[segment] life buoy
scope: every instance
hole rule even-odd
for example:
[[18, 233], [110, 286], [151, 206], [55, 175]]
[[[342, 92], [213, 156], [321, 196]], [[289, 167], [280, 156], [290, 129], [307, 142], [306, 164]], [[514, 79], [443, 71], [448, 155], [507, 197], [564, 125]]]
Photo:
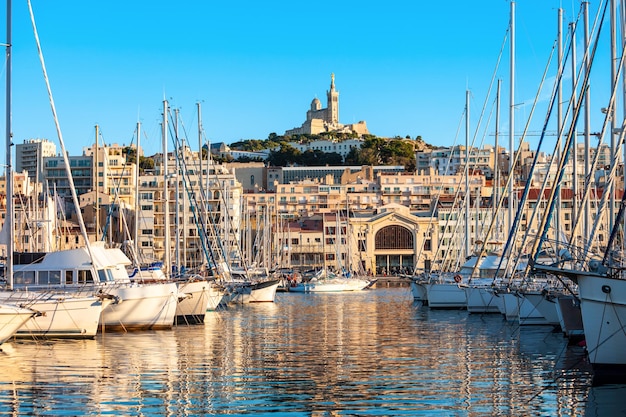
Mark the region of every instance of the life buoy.
[[460, 283], [462, 280], [462, 279], [461, 275], [457, 274], [454, 276], [454, 280], [456, 283]]

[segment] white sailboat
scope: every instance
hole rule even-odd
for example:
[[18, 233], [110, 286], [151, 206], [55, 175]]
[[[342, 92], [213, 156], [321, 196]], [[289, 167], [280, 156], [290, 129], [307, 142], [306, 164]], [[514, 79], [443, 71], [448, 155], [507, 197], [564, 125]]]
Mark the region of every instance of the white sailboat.
[[6, 123], [6, 172], [7, 211], [0, 239], [6, 246], [7, 258], [5, 276], [5, 286], [0, 292], [0, 303], [18, 304], [40, 312], [41, 314], [30, 318], [17, 331], [16, 335], [23, 335], [39, 337], [94, 337], [97, 331], [102, 308], [110, 302], [104, 299], [103, 295], [99, 296], [93, 294], [79, 295], [71, 293], [59, 293], [50, 289], [40, 290], [30, 289], [19, 290], [14, 287], [13, 251], [15, 230], [14, 222], [13, 181], [11, 139], [12, 135], [11, 114], [11, 50], [12, 46], [11, 37], [11, 0], [7, 4], [7, 33], [6, 108], [7, 112]]
[[31, 309], [16, 306], [8, 304], [0, 304], [0, 344], [4, 343], [15, 335], [20, 328], [34, 316], [39, 313]]
[[[345, 224], [342, 224], [340, 213], [337, 213], [335, 219], [336, 223], [335, 228], [335, 244], [337, 265], [336, 272], [331, 271], [327, 268], [319, 269], [313, 276], [307, 277], [302, 277], [300, 281], [292, 281], [289, 286], [288, 291], [299, 293], [313, 293], [322, 292], [331, 293], [361, 291], [371, 288], [375, 285], [377, 280], [372, 278], [366, 277], [361, 273], [356, 272], [362, 270], [362, 265], [353, 260], [350, 251], [351, 245], [350, 238], [351, 232], [349, 218], [349, 207], [346, 208]], [[341, 248], [345, 246], [347, 249], [347, 253], [342, 253]], [[345, 256], [345, 264], [341, 262], [342, 256]], [[342, 230], [345, 230], [345, 237], [343, 237]], [[348, 204], [348, 198], [345, 203]]]

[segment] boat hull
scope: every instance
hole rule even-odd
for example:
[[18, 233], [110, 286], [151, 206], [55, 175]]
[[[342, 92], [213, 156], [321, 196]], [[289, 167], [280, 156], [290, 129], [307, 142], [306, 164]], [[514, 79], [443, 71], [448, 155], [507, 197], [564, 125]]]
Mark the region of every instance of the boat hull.
[[416, 281], [412, 279], [410, 286], [414, 301], [420, 302], [424, 305], [428, 305], [427, 289], [424, 284]]
[[161, 329], [169, 329], [173, 326], [178, 300], [178, 289], [176, 283], [172, 282], [165, 283], [139, 284], [117, 284], [103, 287], [103, 291], [115, 297], [119, 302], [110, 304], [102, 311], [102, 324], [107, 331], [152, 330]]
[[18, 330], [28, 321], [38, 313], [33, 310], [12, 305], [0, 305], [0, 345], [15, 335]]
[[178, 283], [179, 300], [176, 307], [175, 324], [199, 324], [204, 323], [205, 318], [208, 307], [210, 301], [212, 284], [205, 280], [191, 280]]
[[593, 367], [604, 370], [617, 366], [622, 367], [626, 370], [626, 355], [624, 349], [626, 345], [626, 281], [619, 279], [597, 276], [577, 275], [581, 305], [581, 310], [586, 343], [589, 359]]
[[95, 296], [81, 296], [70, 293], [66, 294], [50, 294], [27, 291], [2, 291], [0, 295], [0, 300], [4, 303], [9, 303], [27, 306], [41, 314], [26, 321], [24, 325], [18, 329], [15, 335], [17, 337], [71, 338], [93, 338], [98, 332], [101, 314], [106, 307], [110, 304], [111, 300], [103, 300]]
[[557, 297], [539, 292], [525, 292], [524, 295], [525, 299], [529, 301], [539, 314], [544, 318], [545, 324], [553, 325], [557, 326], [560, 325], [558, 311]]
[[456, 283], [447, 283], [432, 283], [426, 284], [428, 303], [430, 309], [465, 309], [467, 306], [467, 299], [465, 289]]
[[274, 302], [277, 289], [281, 282], [281, 279], [274, 279], [272, 280], [263, 281], [253, 284], [247, 301], [248, 302], [252, 303], [259, 302]]
[[481, 314], [488, 313], [500, 313], [499, 303], [500, 299], [493, 292], [490, 288], [474, 286], [469, 286], [465, 288], [467, 303], [467, 309], [469, 313], [477, 313]]

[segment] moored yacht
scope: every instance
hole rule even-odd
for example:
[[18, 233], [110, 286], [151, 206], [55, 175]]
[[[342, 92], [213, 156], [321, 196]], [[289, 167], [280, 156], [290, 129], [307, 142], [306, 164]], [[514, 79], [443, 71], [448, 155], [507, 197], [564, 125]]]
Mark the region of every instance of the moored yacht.
[[0, 304], [0, 345], [15, 335], [18, 330], [35, 315], [40, 314], [36, 311], [31, 309], [20, 307], [16, 305], [6, 304]]
[[62, 291], [69, 294], [87, 297], [102, 294], [112, 298], [116, 301], [104, 306], [99, 323], [107, 330], [119, 330], [160, 329], [172, 327], [175, 315], [178, 292], [176, 284], [171, 282], [157, 283], [132, 283], [124, 265], [129, 259], [118, 249], [107, 249], [99, 244], [91, 244], [91, 257], [86, 247], [41, 254], [30, 263], [15, 265], [14, 284], [16, 289], [47, 291]]

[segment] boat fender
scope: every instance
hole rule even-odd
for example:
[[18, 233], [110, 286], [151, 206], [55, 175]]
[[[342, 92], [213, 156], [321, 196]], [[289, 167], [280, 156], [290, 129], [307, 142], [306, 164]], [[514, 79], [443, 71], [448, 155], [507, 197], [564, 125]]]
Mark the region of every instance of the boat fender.
[[462, 280], [462, 279], [461, 275], [457, 274], [454, 276], [454, 280], [456, 283], [460, 283]]

